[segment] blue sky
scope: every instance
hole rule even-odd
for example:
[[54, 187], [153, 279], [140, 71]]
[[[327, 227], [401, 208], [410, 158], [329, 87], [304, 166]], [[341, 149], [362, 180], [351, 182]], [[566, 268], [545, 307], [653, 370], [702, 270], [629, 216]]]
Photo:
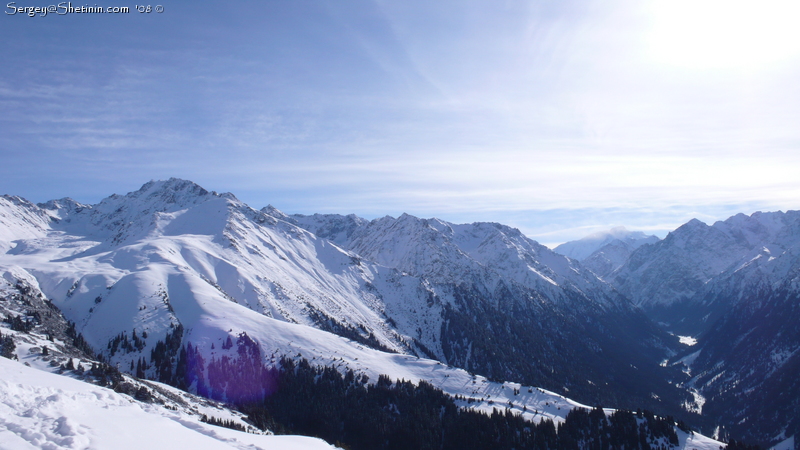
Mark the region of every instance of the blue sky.
[[[619, 225], [662, 235], [694, 217], [709, 223], [743, 211], [800, 209], [800, 33], [796, 26], [800, 10], [793, 2], [687, 1], [316, 1], [163, 2], [164, 13], [76, 14], [29, 17], [5, 9], [0, 20], [0, 193], [16, 194], [36, 202], [66, 196], [91, 204], [108, 195], [133, 191], [150, 179], [187, 178], [215, 191], [230, 191], [255, 208], [271, 204], [288, 213], [354, 213], [368, 218], [405, 213], [457, 222], [494, 221], [516, 226], [533, 238], [550, 245]], [[48, 6], [48, 2], [19, 1], [16, 6]], [[113, 0], [97, 6], [135, 6]]]

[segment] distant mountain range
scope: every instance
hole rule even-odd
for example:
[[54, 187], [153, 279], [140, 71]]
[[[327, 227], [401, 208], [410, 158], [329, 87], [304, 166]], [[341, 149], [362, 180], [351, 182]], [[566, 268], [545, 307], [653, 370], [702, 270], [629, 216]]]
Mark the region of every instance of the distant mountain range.
[[[456, 224], [406, 215], [369, 220], [352, 215], [287, 215], [270, 205], [257, 211], [230, 194], [212, 193], [187, 180], [153, 181], [126, 195], [113, 195], [92, 206], [66, 198], [36, 205], [18, 197], [0, 196], [0, 269], [7, 296], [22, 289], [32, 296], [49, 299], [100, 358], [125, 371], [231, 400], [230, 386], [215, 384], [209, 370], [186, 375], [185, 358], [197, 357], [203, 367], [237, 359], [255, 347], [268, 367], [287, 357], [342, 371], [351, 370], [377, 380], [381, 375], [431, 383], [476, 409], [490, 411], [498, 402], [532, 420], [563, 421], [568, 411], [581, 403], [631, 409], [644, 408], [698, 425], [705, 432], [766, 444], [782, 441], [798, 432], [798, 356], [797, 245], [800, 228], [794, 212], [741, 215], [709, 227], [693, 220], [662, 239], [619, 228], [550, 250], [523, 235], [520, 231], [497, 223]], [[698, 343], [690, 348], [671, 333], [697, 337]], [[5, 311], [10, 316], [27, 314], [22, 307]], [[565, 394], [576, 401], [568, 401], [549, 391]]]
[[579, 261], [601, 278], [609, 275], [623, 265], [634, 251], [645, 244], [652, 244], [660, 240], [654, 235], [647, 235], [639, 231], [630, 231], [622, 227], [616, 227], [608, 231], [594, 233], [579, 240], [564, 243], [556, 247], [554, 251]]

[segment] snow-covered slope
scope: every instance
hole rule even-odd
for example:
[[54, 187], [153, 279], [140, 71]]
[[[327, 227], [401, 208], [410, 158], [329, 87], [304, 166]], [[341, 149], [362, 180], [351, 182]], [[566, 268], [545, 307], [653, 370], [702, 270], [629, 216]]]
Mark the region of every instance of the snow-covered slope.
[[[786, 261], [792, 259], [790, 250], [800, 244], [800, 211], [756, 213], [750, 216], [740, 214], [709, 226], [695, 219], [685, 224], [669, 234], [665, 239], [649, 246], [642, 247], [633, 253], [623, 267], [607, 277], [610, 282], [658, 320], [673, 326], [689, 315], [691, 310], [697, 315], [696, 305], [709, 302], [702, 300], [710, 289], [720, 289], [713, 286], [719, 282], [723, 283], [742, 268], [753, 266], [761, 256], [766, 255], [765, 261], [770, 261], [788, 251]], [[781, 283], [788, 272], [784, 269], [771, 272], [768, 283]], [[694, 323], [692, 328], [685, 328], [678, 331], [697, 334], [703, 328]], [[757, 277], [767, 276], [761, 269], [750, 271]], [[710, 312], [704, 311], [701, 317]]]
[[0, 198], [0, 251], [4, 252], [14, 246], [13, 241], [23, 239], [30, 239], [44, 236], [50, 228], [51, 221], [54, 220], [46, 212], [24, 199], [14, 196], [2, 195]]
[[78, 380], [32, 368], [5, 358], [0, 358], [0, 447], [7, 450], [60, 449], [163, 449], [190, 448], [199, 450], [224, 449], [287, 449], [306, 450], [335, 448], [318, 439], [298, 436], [255, 435], [201, 423], [197, 417], [158, 405], [138, 402], [125, 395]]
[[[332, 448], [322, 441], [294, 436], [269, 436], [246, 421], [245, 415], [220, 404], [156, 382], [137, 379], [95, 360], [75, 343], [80, 342], [58, 310], [24, 279], [18, 279], [7, 271], [0, 280], [0, 314], [5, 320], [0, 323], [0, 394], [0, 448], [7, 449], [45, 448], [49, 449], [106, 448], [175, 448], [190, 445], [194, 448], [284, 448], [291, 449]], [[237, 427], [242, 431], [206, 424], [213, 419]]]
[[[240, 416], [213, 404], [205, 404], [189, 395], [157, 383], [144, 382], [161, 401], [143, 403], [105, 388], [68, 378], [84, 371], [69, 370], [62, 377], [54, 374], [65, 355], [58, 350], [63, 345], [35, 332], [16, 332], [1, 323], [0, 332], [15, 339], [18, 363], [0, 358], [0, 442], [4, 448], [140, 448], [144, 446], [167, 448], [190, 445], [194, 448], [331, 448], [317, 440], [297, 437], [253, 435], [210, 426], [197, 420], [201, 414], [241, 422]], [[208, 360], [241, 357], [241, 349], [224, 347], [226, 338], [237, 333], [245, 333], [267, 352], [265, 363], [274, 364], [281, 355], [306, 359], [317, 365], [354, 370], [375, 380], [381, 374], [391, 374], [392, 378], [409, 380], [415, 383], [424, 380], [461, 399], [457, 402], [463, 407], [491, 413], [498, 405], [537, 423], [545, 419], [561, 424], [571, 409], [588, 407], [552, 392], [518, 383], [496, 382], [434, 361], [411, 356], [387, 353], [368, 348], [349, 340], [303, 325], [287, 323], [263, 316], [223, 298], [207, 298], [206, 314], [196, 322], [183, 321], [189, 328], [185, 341], [192, 344]], [[721, 443], [697, 434], [679, 433], [678, 449], [716, 450]], [[13, 284], [5, 282], [2, 300], [8, 305], [25, 303], [10, 298], [25, 282]], [[79, 368], [88, 362], [66, 357]], [[125, 444], [115, 444], [113, 438], [126, 435]], [[50, 355], [42, 356], [44, 346], [51, 347]], [[33, 287], [26, 295], [39, 296]], [[176, 309], [178, 316], [186, 318]]]
[[[555, 390], [568, 390], [586, 402], [626, 401], [607, 398], [608, 390], [601, 392], [591, 386], [612, 385], [628, 376], [641, 377], [642, 373], [623, 374], [616, 365], [609, 367], [608, 356], [614, 354], [637, 360], [636, 367], [648, 371], [658, 366], [659, 361], [648, 359], [666, 351], [673, 344], [623, 297], [575, 261], [556, 253], [526, 237], [516, 229], [495, 223], [453, 224], [437, 219], [422, 219], [404, 213], [398, 218], [386, 217], [369, 221], [353, 216], [330, 215], [292, 216], [294, 222], [316, 234], [333, 238], [337, 244], [363, 257], [406, 274], [424, 279], [430, 295], [427, 305], [415, 305], [397, 317], [423, 319], [405, 329], [417, 329], [416, 341], [432, 356], [445, 362], [499, 378], [528, 380]], [[659, 391], [662, 399], [681, 396], [669, 388], [650, 385], [637, 394], [620, 385], [628, 399], [647, 402], [651, 392]], [[665, 379], [664, 375], [642, 377], [648, 380]]]
[[639, 231], [630, 231], [621, 226], [609, 230], [595, 233], [575, 241], [571, 241], [561, 244], [554, 248], [555, 252], [580, 261], [583, 261], [602, 248], [607, 245], [618, 241], [614, 246], [622, 246], [634, 250], [643, 245], [655, 243], [659, 240], [656, 236], [651, 235], [647, 235]]

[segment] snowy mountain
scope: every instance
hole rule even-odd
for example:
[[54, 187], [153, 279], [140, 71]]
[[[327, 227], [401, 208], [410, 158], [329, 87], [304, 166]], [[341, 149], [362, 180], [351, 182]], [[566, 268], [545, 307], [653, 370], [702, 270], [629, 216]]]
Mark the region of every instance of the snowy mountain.
[[597, 232], [575, 241], [571, 241], [561, 244], [554, 248], [554, 251], [558, 253], [579, 261], [584, 261], [607, 245], [612, 244], [617, 247], [621, 247], [634, 250], [645, 244], [651, 244], [660, 240], [655, 236], [651, 235], [647, 235], [639, 231], [629, 231], [625, 227], [619, 226], [606, 231]]
[[622, 266], [628, 259], [635, 249], [631, 245], [620, 240], [613, 240], [597, 250], [581, 262], [582, 265], [590, 270], [598, 276], [602, 278], [606, 277]]
[[[95, 370], [96, 361], [87, 360], [85, 353], [70, 344], [75, 336], [57, 331], [65, 324], [36, 288], [6, 272], [0, 287], [0, 308], [5, 316], [17, 318], [31, 325], [30, 329], [14, 329], [16, 321], [0, 324], [0, 344], [3, 356], [19, 359], [19, 363], [0, 361], [3, 408], [0, 412], [0, 423], [7, 430], [0, 434], [0, 445], [30, 449], [30, 445], [51, 448], [71, 448], [89, 445], [100, 448], [112, 446], [114, 436], [129, 436], [124, 445], [137, 446], [150, 445], [156, 448], [174, 447], [175, 442], [189, 442], [202, 448], [329, 448], [318, 441], [296, 437], [258, 436], [212, 427], [202, 422], [201, 415], [232, 422], [244, 428], [252, 428], [239, 413], [158, 383], [136, 380], [111, 368]], [[264, 330], [265, 334], [274, 337], [272, 361], [276, 354], [291, 354], [302, 351], [319, 363], [323, 355], [332, 355], [333, 359], [323, 363], [337, 368], [356, 367], [362, 375], [392, 373], [416, 383], [426, 381], [442, 387], [452, 395], [460, 397], [462, 407], [490, 413], [499, 405], [537, 424], [545, 419], [563, 423], [571, 409], [587, 407], [550, 392], [514, 383], [495, 383], [433, 361], [372, 350], [341, 338], [300, 325], [283, 323], [282, 328]], [[678, 430], [674, 448], [715, 450], [720, 443], [696, 434]], [[225, 342], [219, 339], [219, 353], [212, 350], [207, 358], [241, 355], [241, 350], [226, 353]], [[283, 322], [263, 317], [260, 326], [276, 326]], [[6, 341], [10, 336], [13, 342], [11, 355], [7, 354]], [[93, 385], [112, 383], [115, 392]], [[37, 413], [31, 417], [31, 405], [36, 405]], [[657, 437], [653, 445], [664, 445]], [[145, 429], [147, 436], [139, 436]], [[85, 380], [78, 382], [68, 377]]]
[[[769, 274], [760, 268], [763, 264], [754, 264], [762, 257], [766, 263], [782, 255], [780, 260], [791, 267], [793, 250], [800, 242], [800, 212], [755, 213], [750, 216], [740, 214], [709, 226], [695, 219], [673, 231], [663, 240], [635, 251], [623, 266], [607, 278], [614, 286], [640, 306], [653, 318], [682, 333], [696, 335], [711, 323], [718, 312], [705, 297], [729, 282], [738, 283], [747, 282], [741, 270], [750, 267], [749, 272], [768, 284], [782, 283], [791, 269], [769, 270]], [[686, 320], [698, 316], [701, 320], [682, 325]], [[770, 263], [770, 268], [778, 263]]]
[[[261, 395], [270, 387], [262, 380], [241, 392], [236, 377], [263, 376], [285, 358], [356, 373], [377, 381], [380, 375], [417, 382], [425, 381], [464, 401], [466, 407], [491, 412], [496, 401], [532, 420], [564, 420], [568, 411], [579, 405], [547, 390], [565, 393], [584, 403], [648, 409], [691, 418], [680, 406], [690, 400], [686, 391], [674, 385], [689, 380], [676, 366], [659, 364], [682, 349], [677, 338], [664, 333], [614, 288], [574, 261], [555, 253], [506, 226], [488, 223], [461, 225], [406, 215], [369, 221], [353, 216], [288, 216], [271, 206], [257, 212], [231, 195], [210, 192], [189, 181], [174, 179], [146, 183], [139, 191], [109, 197], [94, 205], [83, 205], [67, 198], [36, 205], [16, 197], [1, 197], [0, 270], [8, 290], [22, 287], [52, 302], [93, 350], [118, 368], [229, 402]], [[250, 368], [230, 372], [234, 361]]]
[[[369, 260], [424, 279], [431, 295], [427, 306], [406, 312], [405, 317], [419, 317], [423, 310], [425, 320], [416, 339], [431, 356], [444, 362], [501, 379], [520, 379], [555, 390], [566, 390], [583, 401], [620, 404], [632, 399], [646, 405], [654, 398], [649, 394], [656, 392], [665, 404], [684, 395], [657, 381], [681, 374], [662, 374], [652, 377], [642, 374], [656, 372], [659, 361], [651, 358], [677, 348], [669, 336], [665, 336], [623, 297], [579, 264], [529, 239], [517, 230], [500, 224], [484, 223], [458, 225], [435, 219], [421, 219], [405, 214], [397, 218], [386, 217], [369, 221], [352, 216], [331, 215], [291, 216], [295, 223], [320, 236], [332, 236], [335, 242]], [[635, 387], [621, 381], [630, 378], [650, 379]], [[636, 361], [631, 364], [609, 365], [608, 360]], [[608, 386], [604, 392], [598, 392], [594, 386]]]
[[419, 281], [361, 261], [353, 255], [297, 227], [249, 208], [231, 195], [208, 192], [193, 183], [173, 179], [165, 182], [152, 182], [125, 196], [114, 195], [93, 206], [78, 205], [67, 199], [36, 206], [28, 204], [15, 215], [23, 218], [48, 216], [51, 220], [46, 234], [37, 228], [38, 235], [6, 244], [13, 247], [0, 261], [30, 272], [47, 297], [53, 298], [69, 319], [77, 323], [92, 345], [101, 348], [119, 332], [145, 326], [152, 335], [164, 336], [171, 324], [177, 323], [173, 302], [205, 296], [221, 296], [266, 316], [289, 322], [340, 328], [396, 351], [404, 348], [403, 338], [385, 324], [383, 301], [364, 287], [374, 281], [402, 292], [410, 290], [412, 298]]
[[636, 231], [629, 231], [623, 227], [617, 227], [607, 231], [592, 234], [579, 240], [567, 242], [556, 247], [554, 251], [574, 259], [581, 261], [582, 266], [586, 267], [602, 279], [612, 273], [624, 264], [633, 252], [633, 251], [646, 244], [651, 244], [660, 240], [655, 236]]
[[[708, 283], [698, 296], [701, 311], [706, 311], [708, 325], [700, 336], [696, 350], [686, 367], [694, 377], [689, 383], [707, 398], [704, 408], [708, 415], [723, 418], [726, 423], [748, 423], [748, 427], [730, 427], [730, 435], [737, 439], [746, 439], [752, 442], [771, 443], [800, 433], [800, 382], [797, 375], [800, 364], [800, 332], [797, 325], [800, 321], [800, 246], [789, 239], [779, 238], [757, 251], [753, 251], [744, 258], [745, 262], [733, 265]], [[800, 232], [800, 227], [794, 226], [781, 233], [782, 237]]]
[[[197, 448], [329, 448], [323, 442], [299, 437], [252, 435], [210, 426], [199, 419], [201, 415], [232, 422], [244, 428], [253, 428], [241, 414], [162, 384], [137, 380], [90, 359], [78, 343], [84, 340], [39, 290], [34, 279], [17, 267], [5, 271], [0, 279], [0, 311], [8, 320], [0, 325], [0, 355], [20, 360], [15, 363], [0, 357], [0, 426], [0, 445], [12, 448], [140, 447], [171, 448], [189, 443]], [[247, 341], [265, 351], [266, 363], [274, 362], [279, 355], [310, 359], [314, 363], [340, 370], [355, 369], [359, 374], [380, 380], [380, 373], [418, 383], [427, 381], [458, 397], [461, 407], [492, 413], [498, 405], [535, 423], [548, 419], [562, 424], [572, 409], [588, 407], [545, 390], [513, 383], [497, 383], [433, 361], [410, 356], [381, 352], [307, 326], [279, 321], [254, 312], [221, 296], [203, 297], [204, 307], [194, 322], [189, 320], [186, 305], [176, 305], [173, 311], [176, 317], [190, 328], [185, 337], [209, 364], [206, 371], [190, 373], [196, 383], [205, 376], [213, 387], [214, 363], [246, 359]], [[677, 430], [673, 448], [715, 450], [720, 443], [702, 436]], [[152, 338], [141, 329], [141, 340], [124, 338], [116, 354], [142, 356], [137, 346], [152, 347], [144, 342]], [[656, 433], [652, 446], [668, 444]], [[230, 344], [230, 335], [238, 333], [237, 344]], [[136, 371], [152, 373], [137, 362]], [[95, 385], [113, 385], [115, 392]], [[126, 437], [124, 444], [115, 442], [121, 436]], [[223, 391], [232, 394], [233, 383]], [[604, 413], [613, 418], [614, 410]]]
[[[311, 216], [307, 219], [291, 218], [270, 207], [258, 212], [228, 194], [211, 193], [189, 181], [173, 179], [148, 183], [136, 192], [108, 197], [96, 205], [81, 205], [67, 198], [35, 206], [22, 201], [10, 202], [8, 215], [16, 224], [31, 224], [18, 239], [4, 239], [9, 250], [0, 257], [0, 265], [24, 274], [73, 321], [93, 348], [107, 349], [108, 357], [124, 366], [148, 353], [182, 324], [186, 341], [209, 314], [210, 299], [223, 299], [258, 315], [329, 331], [378, 349], [431, 358], [498, 379], [513, 379], [570, 394], [583, 401], [631, 407], [664, 408], [677, 415], [684, 396], [661, 376], [640, 376], [665, 371], [657, 364], [677, 347], [677, 341], [654, 327], [609, 286], [573, 262], [524, 237], [519, 231], [496, 224], [457, 225], [405, 215], [368, 222], [354, 216]], [[123, 333], [131, 336], [134, 330], [151, 336], [137, 352], [109, 354], [115, 339]], [[621, 381], [633, 376], [647, 380], [634, 386]], [[608, 365], [608, 359], [632, 362]]]

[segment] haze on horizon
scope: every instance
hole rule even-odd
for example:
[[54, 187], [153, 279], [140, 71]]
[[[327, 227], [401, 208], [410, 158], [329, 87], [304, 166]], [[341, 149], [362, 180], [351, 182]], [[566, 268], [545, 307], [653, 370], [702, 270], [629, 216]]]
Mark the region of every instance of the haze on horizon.
[[[183, 1], [163, 3], [164, 13], [11, 15], [7, 7], [0, 18], [3, 47], [0, 80], [0, 192], [39, 202], [66, 196], [87, 203], [134, 190], [150, 179], [186, 178], [214, 191], [229, 191], [256, 209], [271, 204], [288, 213], [354, 213], [367, 218], [406, 213], [456, 222], [493, 221], [514, 226], [548, 246], [619, 225], [661, 236], [693, 217], [711, 223], [739, 212], [800, 209], [800, 127], [800, 29], [796, 26], [800, 5], [789, 1], [614, 1], [404, 2], [362, 1], [243, 2], [212, 6]], [[110, 0], [99, 6], [133, 6]]]

